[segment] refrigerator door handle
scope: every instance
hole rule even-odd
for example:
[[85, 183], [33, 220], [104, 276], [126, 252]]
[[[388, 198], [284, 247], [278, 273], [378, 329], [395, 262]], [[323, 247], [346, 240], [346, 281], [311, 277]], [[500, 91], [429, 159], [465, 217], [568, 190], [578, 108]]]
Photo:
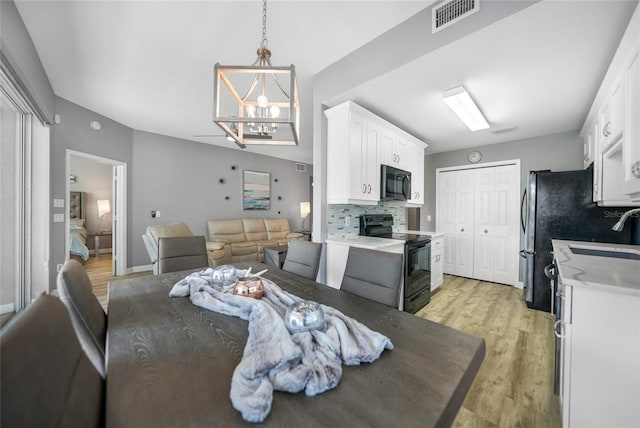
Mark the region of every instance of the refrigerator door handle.
[[525, 187], [522, 198], [521, 203], [521, 226], [523, 233], [525, 230], [525, 214], [524, 209], [527, 193], [527, 188]]
[[520, 253], [519, 251], [521, 257], [525, 258], [531, 255], [535, 255], [536, 254], [535, 251], [527, 250], [523, 250], [525, 249], [521, 250], [520, 249]]

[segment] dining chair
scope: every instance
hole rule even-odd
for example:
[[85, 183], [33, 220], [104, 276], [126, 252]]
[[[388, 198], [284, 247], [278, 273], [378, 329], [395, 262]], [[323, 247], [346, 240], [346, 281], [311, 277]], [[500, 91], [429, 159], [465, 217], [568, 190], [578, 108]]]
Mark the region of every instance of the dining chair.
[[282, 270], [313, 280], [315, 280], [317, 276], [322, 248], [322, 244], [305, 241], [290, 241]]
[[191, 236], [189, 237], [174, 237], [160, 238], [158, 241], [158, 274], [184, 270], [208, 267], [208, 261], [206, 245], [204, 236]]
[[340, 289], [392, 307], [397, 307], [402, 278], [403, 255], [376, 250], [350, 247], [345, 270]]
[[81, 348], [67, 311], [59, 299], [51, 295], [41, 295], [11, 320], [0, 333], [0, 376], [2, 380], [0, 384], [0, 427], [99, 427], [104, 426], [104, 381]]
[[68, 260], [57, 275], [57, 287], [60, 299], [69, 313], [72, 324], [82, 348], [93, 365], [103, 378], [106, 376], [105, 357], [106, 332], [107, 328], [107, 316], [94, 293], [91, 282], [83, 266], [77, 260]]

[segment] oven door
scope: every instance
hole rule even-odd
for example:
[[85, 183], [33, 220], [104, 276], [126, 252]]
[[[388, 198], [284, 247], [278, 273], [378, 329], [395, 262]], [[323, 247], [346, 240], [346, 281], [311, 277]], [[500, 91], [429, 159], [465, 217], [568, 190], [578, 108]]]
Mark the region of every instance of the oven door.
[[431, 281], [431, 274], [430, 263], [431, 257], [430, 242], [421, 242], [413, 244], [407, 244], [406, 255], [404, 298], [404, 310], [408, 312], [415, 313], [430, 301]]

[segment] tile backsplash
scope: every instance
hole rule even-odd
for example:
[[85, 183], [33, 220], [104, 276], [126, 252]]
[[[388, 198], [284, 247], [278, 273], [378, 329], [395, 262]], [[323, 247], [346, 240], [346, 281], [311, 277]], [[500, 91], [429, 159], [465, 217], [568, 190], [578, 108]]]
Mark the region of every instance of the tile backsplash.
[[[406, 209], [404, 205], [392, 202], [381, 202], [377, 205], [328, 205], [328, 227], [327, 229], [328, 235], [359, 235], [359, 217], [364, 214], [392, 214], [394, 221], [393, 230], [406, 230]], [[345, 225], [345, 217], [350, 217], [349, 221], [350, 225]]]

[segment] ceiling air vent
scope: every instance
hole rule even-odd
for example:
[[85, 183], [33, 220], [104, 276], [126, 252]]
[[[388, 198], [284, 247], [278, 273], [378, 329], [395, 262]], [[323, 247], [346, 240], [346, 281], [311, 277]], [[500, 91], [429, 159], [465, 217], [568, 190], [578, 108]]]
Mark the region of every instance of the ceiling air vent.
[[446, 1], [432, 9], [432, 33], [435, 33], [455, 23], [479, 10], [479, 0], [449, 0], [451, 1]]
[[301, 163], [296, 162], [295, 167], [296, 172], [306, 173], [306, 164], [302, 163]]

